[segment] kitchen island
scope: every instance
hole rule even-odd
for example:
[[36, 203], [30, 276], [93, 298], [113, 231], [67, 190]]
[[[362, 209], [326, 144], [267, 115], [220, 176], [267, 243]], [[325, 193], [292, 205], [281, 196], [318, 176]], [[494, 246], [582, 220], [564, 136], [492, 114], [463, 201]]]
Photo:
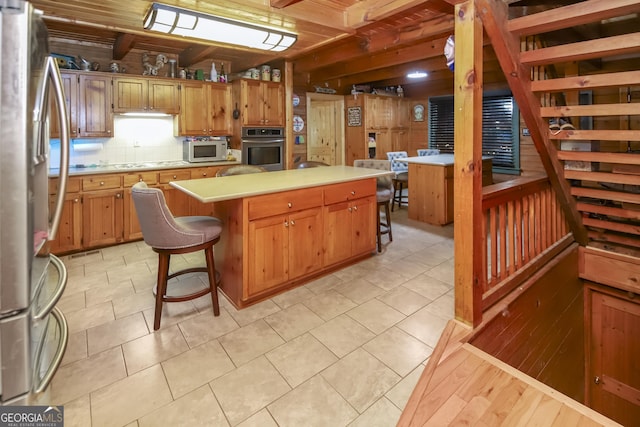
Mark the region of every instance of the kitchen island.
[[[408, 162], [409, 189], [408, 200], [408, 218], [436, 225], [445, 225], [453, 222], [453, 190], [454, 168], [454, 154], [441, 154], [437, 155], [410, 157], [396, 160]], [[492, 184], [492, 158], [488, 156], [483, 156], [482, 163], [482, 174], [483, 186]]]
[[346, 166], [322, 167], [170, 182], [171, 186], [188, 194], [203, 203], [213, 203], [213, 213], [225, 223], [220, 241], [215, 247], [216, 268], [220, 271], [222, 281], [220, 288], [235, 307], [241, 308], [263, 300], [275, 294], [304, 283], [313, 278], [342, 267], [375, 253], [376, 237], [376, 178], [392, 172]]

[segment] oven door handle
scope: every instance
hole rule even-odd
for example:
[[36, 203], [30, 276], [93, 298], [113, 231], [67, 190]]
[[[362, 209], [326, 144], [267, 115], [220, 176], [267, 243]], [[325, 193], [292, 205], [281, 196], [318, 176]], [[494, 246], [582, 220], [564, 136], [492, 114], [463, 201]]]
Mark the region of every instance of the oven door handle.
[[240, 141], [243, 143], [252, 143], [265, 144], [280, 143], [284, 143], [286, 139], [282, 138], [245, 138]]

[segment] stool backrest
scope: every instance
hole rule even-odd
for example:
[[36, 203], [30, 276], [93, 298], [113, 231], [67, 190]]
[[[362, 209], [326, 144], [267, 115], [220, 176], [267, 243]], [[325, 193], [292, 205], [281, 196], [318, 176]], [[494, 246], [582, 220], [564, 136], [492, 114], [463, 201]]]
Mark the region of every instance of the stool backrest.
[[255, 173], [268, 172], [264, 167], [251, 165], [234, 165], [221, 169], [217, 171], [216, 176], [219, 177], [237, 175], [251, 174]]
[[299, 163], [296, 167], [296, 169], [300, 169], [318, 167], [325, 166], [329, 166], [328, 164], [323, 162], [317, 161], [307, 161]]
[[418, 149], [417, 152], [418, 156], [425, 156], [438, 155], [440, 154], [440, 150], [438, 149]]
[[[367, 159], [362, 159], [360, 160], [354, 160], [354, 167], [359, 167], [373, 169], [391, 171], [391, 163], [389, 160]], [[384, 189], [393, 191], [393, 182], [391, 174], [390, 176], [377, 177], [377, 184], [378, 190]]]
[[409, 157], [406, 151], [398, 151], [396, 152], [387, 152], [387, 157], [390, 162], [391, 160], [391, 170], [397, 173], [408, 172], [408, 164], [405, 162], [400, 162], [396, 159], [403, 158]]
[[194, 245], [204, 243], [206, 239], [204, 233], [199, 231], [189, 229], [182, 226], [176, 222], [166, 203], [162, 190], [155, 188], [150, 188], [143, 182], [138, 182], [132, 188], [132, 196], [145, 243], [154, 248], [169, 249], [193, 246]]

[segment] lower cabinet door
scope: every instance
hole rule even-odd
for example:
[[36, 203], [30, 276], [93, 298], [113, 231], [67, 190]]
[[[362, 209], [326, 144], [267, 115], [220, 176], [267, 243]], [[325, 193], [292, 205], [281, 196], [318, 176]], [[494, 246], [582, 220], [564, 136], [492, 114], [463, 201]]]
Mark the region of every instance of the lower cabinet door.
[[83, 196], [83, 245], [86, 247], [96, 247], [108, 245], [121, 242], [123, 238], [123, 190], [104, 191], [85, 193]]
[[247, 298], [273, 287], [280, 285], [288, 280], [289, 241], [288, 237], [289, 231], [288, 215], [283, 215], [249, 221], [248, 256], [248, 282], [242, 297]]
[[289, 272], [289, 280], [311, 273], [318, 270], [322, 267], [322, 252], [323, 234], [322, 209], [319, 207], [313, 209], [309, 209], [289, 215], [289, 264], [288, 268]]
[[375, 249], [376, 241], [376, 212], [377, 204], [375, 196], [359, 199], [351, 203], [351, 222], [352, 226], [351, 235], [351, 241], [352, 257], [370, 252]]
[[352, 229], [351, 224], [350, 202], [343, 202], [325, 206], [324, 211], [325, 249], [323, 262], [325, 267], [345, 260], [351, 256], [351, 239], [349, 238]]

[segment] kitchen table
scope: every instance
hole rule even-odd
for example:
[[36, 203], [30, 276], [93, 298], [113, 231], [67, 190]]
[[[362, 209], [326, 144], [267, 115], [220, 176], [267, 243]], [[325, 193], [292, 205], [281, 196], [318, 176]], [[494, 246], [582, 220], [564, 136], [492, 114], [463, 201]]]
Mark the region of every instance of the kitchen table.
[[[408, 218], [436, 225], [444, 225], [453, 222], [453, 190], [454, 168], [454, 154], [440, 154], [429, 156], [421, 156], [396, 159], [408, 163], [409, 188], [408, 201]], [[483, 186], [492, 184], [492, 158], [484, 155], [482, 159]]]
[[221, 240], [215, 247], [215, 263], [221, 274], [220, 290], [236, 308], [242, 308], [376, 253], [376, 177], [391, 175], [393, 172], [345, 166], [329, 166], [316, 168], [286, 170], [244, 175], [175, 181], [169, 184], [204, 203], [213, 203], [213, 213], [224, 222]]

